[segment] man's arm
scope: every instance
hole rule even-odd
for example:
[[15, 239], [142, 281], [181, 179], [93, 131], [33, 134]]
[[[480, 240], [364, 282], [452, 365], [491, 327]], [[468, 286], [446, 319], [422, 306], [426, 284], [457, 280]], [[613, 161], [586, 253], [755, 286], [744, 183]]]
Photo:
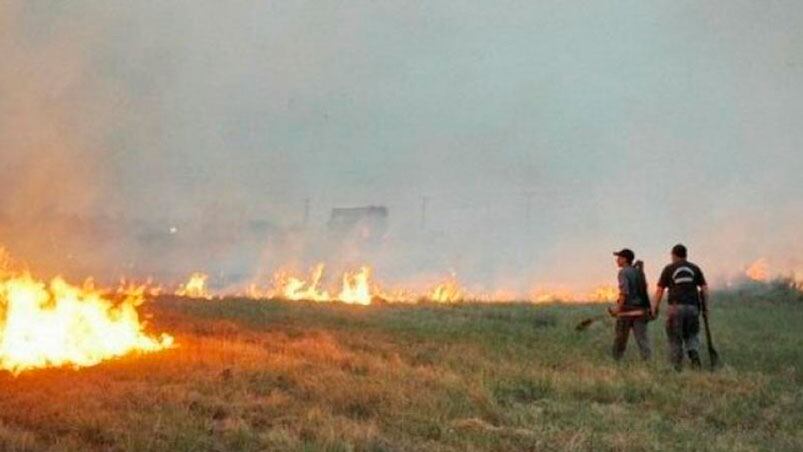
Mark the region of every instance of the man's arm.
[[653, 317], [657, 317], [659, 313], [659, 309], [665, 290], [665, 288], [659, 285], [656, 290], [654, 297], [654, 301], [651, 307], [651, 313]]
[[654, 302], [651, 307], [651, 313], [653, 318], [657, 317], [659, 313], [660, 304], [661, 304], [665, 290], [669, 285], [671, 280], [670, 267], [668, 266], [663, 269], [663, 270], [659, 278], [659, 280], [656, 286], [657, 287], [654, 298]]
[[698, 266], [696, 274], [696, 283], [699, 288], [699, 294], [703, 311], [706, 312], [708, 311], [709, 293], [707, 282], [704, 275], [702, 270]]
[[703, 311], [707, 313], [708, 311], [708, 307], [710, 299], [709, 298], [709, 290], [707, 285], [705, 284], [704, 284], [700, 286], [700, 295], [701, 303]]

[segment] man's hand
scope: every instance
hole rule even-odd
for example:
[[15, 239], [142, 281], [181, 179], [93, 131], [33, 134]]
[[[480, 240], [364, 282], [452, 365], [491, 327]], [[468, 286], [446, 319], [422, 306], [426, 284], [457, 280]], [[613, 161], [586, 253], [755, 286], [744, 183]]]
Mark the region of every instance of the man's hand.
[[664, 294], [665, 288], [659, 285], [656, 290], [654, 298], [654, 302], [651, 306], [651, 314], [653, 319], [656, 319], [659, 315], [659, 308]]

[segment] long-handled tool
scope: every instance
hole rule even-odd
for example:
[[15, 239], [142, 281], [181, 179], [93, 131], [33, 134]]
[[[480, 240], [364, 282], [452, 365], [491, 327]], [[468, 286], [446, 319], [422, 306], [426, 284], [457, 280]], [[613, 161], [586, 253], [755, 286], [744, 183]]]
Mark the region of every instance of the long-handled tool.
[[608, 313], [589, 318], [583, 320], [575, 327], [576, 331], [583, 331], [589, 328], [594, 323], [605, 318], [610, 317], [620, 318], [621, 317], [635, 317], [648, 316], [649, 314], [647, 310], [643, 309], [618, 312], [614, 312], [609, 307]]
[[713, 343], [709, 324], [707, 300], [703, 293], [700, 298], [702, 309], [702, 314], [704, 322], [708, 353], [711, 367], [712, 370], [718, 368], [720, 364], [720, 360], [718, 352], [715, 349]]

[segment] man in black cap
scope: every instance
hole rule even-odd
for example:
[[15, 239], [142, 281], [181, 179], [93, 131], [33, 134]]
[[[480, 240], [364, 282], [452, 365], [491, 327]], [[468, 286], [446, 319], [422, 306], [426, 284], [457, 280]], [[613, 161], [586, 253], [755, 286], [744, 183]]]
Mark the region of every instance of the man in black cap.
[[658, 282], [654, 305], [652, 309], [652, 316], [657, 317], [665, 289], [669, 290], [668, 301], [669, 307], [667, 312], [666, 331], [670, 348], [670, 359], [676, 370], [682, 370], [684, 346], [694, 369], [701, 367], [699, 351], [700, 343], [698, 336], [700, 327], [699, 320], [701, 297], [707, 297], [708, 290], [706, 281], [701, 268], [687, 260], [687, 250], [684, 245], [679, 244], [672, 248], [671, 257], [672, 263], [664, 269]]
[[630, 331], [632, 328], [642, 358], [647, 361], [651, 356], [651, 348], [647, 328], [650, 313], [649, 308], [650, 304], [646, 290], [646, 281], [642, 271], [633, 266], [635, 255], [632, 250], [626, 248], [614, 253], [617, 265], [620, 269], [618, 276], [619, 294], [616, 307], [611, 312], [617, 316], [613, 349], [613, 356], [616, 361], [620, 360], [625, 352]]

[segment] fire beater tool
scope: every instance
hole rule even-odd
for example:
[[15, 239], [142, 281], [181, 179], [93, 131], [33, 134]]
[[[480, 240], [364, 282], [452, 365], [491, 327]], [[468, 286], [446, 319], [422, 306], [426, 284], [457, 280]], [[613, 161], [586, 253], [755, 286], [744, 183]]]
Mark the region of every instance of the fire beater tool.
[[704, 323], [708, 353], [710, 362], [711, 369], [713, 370], [719, 367], [720, 363], [719, 353], [715, 350], [712, 339], [711, 331], [709, 323], [707, 299], [703, 293], [700, 298]]
[[640, 309], [628, 311], [615, 312], [612, 308], [608, 307], [607, 314], [600, 315], [582, 320], [575, 328], [576, 331], [584, 331], [590, 327], [594, 323], [607, 317], [622, 318], [649, 316], [648, 310], [644, 309]]

